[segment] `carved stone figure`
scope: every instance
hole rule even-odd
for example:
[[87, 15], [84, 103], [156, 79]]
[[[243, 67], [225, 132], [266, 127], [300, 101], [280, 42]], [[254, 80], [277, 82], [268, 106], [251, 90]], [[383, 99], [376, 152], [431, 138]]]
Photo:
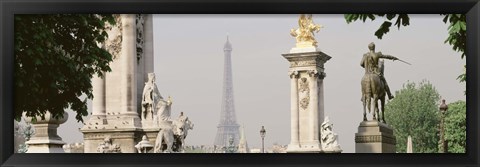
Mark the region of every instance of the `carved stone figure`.
[[301, 15], [298, 21], [299, 27], [300, 28], [295, 29], [291, 29], [290, 34], [294, 37], [296, 38], [296, 43], [297, 43], [296, 47], [300, 48], [305, 47], [315, 47], [317, 46], [317, 42], [314, 37], [314, 32], [318, 32], [323, 26], [316, 24], [313, 23], [312, 14], [301, 14]]
[[325, 117], [325, 119], [321, 126], [321, 133], [322, 149], [326, 151], [341, 152], [341, 149], [339, 144], [338, 143], [337, 138], [337, 134], [332, 131], [333, 127], [333, 126], [332, 122], [331, 124], [328, 117]]
[[[365, 73], [363, 77], [361, 82], [362, 92], [362, 96], [361, 101], [363, 102], [364, 110], [364, 121], [366, 121], [366, 108], [368, 107], [369, 114], [371, 112], [370, 103], [373, 97], [374, 108], [373, 119], [380, 121], [380, 115], [377, 101], [380, 100], [381, 104], [381, 108], [382, 118], [383, 122], [386, 123], [383, 112], [384, 112], [385, 96], [386, 92], [391, 100], [393, 96], [390, 91], [383, 74], [384, 66], [383, 61], [379, 61], [382, 59], [399, 60], [398, 58], [389, 55], [385, 55], [380, 52], [375, 52], [375, 45], [373, 42], [368, 45], [370, 51], [364, 54], [360, 64], [365, 70]], [[376, 118], [378, 114], [378, 119]]]
[[170, 96], [166, 102], [164, 99], [159, 99], [159, 100], [156, 106], [157, 112], [157, 117], [159, 122], [168, 121], [172, 120], [171, 119], [170, 117], [171, 113], [171, 106], [173, 103]]
[[147, 120], [145, 119], [153, 120], [155, 113], [154, 108], [155, 110], [155, 104], [157, 104], [160, 99], [163, 99], [155, 83], [155, 74], [153, 73], [148, 73], [148, 80], [145, 84], [145, 86], [143, 90], [142, 101], [142, 119]]
[[181, 112], [181, 114], [179, 118], [173, 122], [174, 132], [175, 143], [174, 144], [174, 151], [179, 152], [184, 150], [185, 142], [185, 138], [187, 137], [188, 133], [189, 130], [193, 130], [194, 125], [187, 117], [183, 115], [183, 112]]
[[161, 126], [161, 130], [159, 131], [155, 145], [154, 150], [155, 153], [170, 152], [182, 152], [184, 149], [185, 142], [184, 140], [188, 134], [188, 130], [194, 129], [193, 128], [193, 123], [187, 118], [189, 117], [184, 116], [182, 111], [181, 116], [176, 120], [171, 121], [171, 123], [165, 122], [163, 122], [164, 126]]
[[110, 137], [106, 137], [104, 140], [104, 142], [99, 144], [99, 146], [97, 148], [97, 152], [102, 153], [121, 153], [121, 151], [120, 146], [116, 144], [112, 144], [112, 141]]
[[173, 152], [172, 148], [174, 140], [174, 137], [172, 128], [171, 126], [169, 127], [162, 127], [157, 136], [154, 148], [154, 153], [168, 153]]

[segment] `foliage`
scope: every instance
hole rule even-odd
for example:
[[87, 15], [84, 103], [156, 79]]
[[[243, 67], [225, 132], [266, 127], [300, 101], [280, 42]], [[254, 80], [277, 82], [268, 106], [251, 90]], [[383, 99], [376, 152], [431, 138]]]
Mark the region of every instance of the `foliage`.
[[448, 142], [448, 153], [465, 153], [466, 147], [466, 101], [458, 101], [453, 103], [448, 104], [448, 109], [446, 113], [445, 120], [445, 138]]
[[405, 83], [402, 89], [395, 92], [395, 98], [386, 104], [385, 113], [386, 120], [389, 125], [394, 128], [394, 134], [396, 137], [396, 152], [406, 153], [406, 147], [407, 139], [409, 135], [412, 137], [413, 147], [413, 153], [435, 153], [439, 150], [437, 146], [439, 139], [438, 133], [439, 117], [438, 102], [440, 98], [439, 94], [432, 84], [425, 80], [417, 84], [410, 82]]
[[19, 124], [15, 121], [14, 120], [15, 126], [15, 131], [14, 136], [15, 142], [14, 142], [17, 147], [17, 153], [24, 153], [28, 151], [28, 146], [25, 142], [30, 140], [31, 136], [35, 133], [34, 127], [33, 129], [30, 123], [28, 123], [25, 125]]
[[[444, 16], [443, 23], [449, 24], [448, 31], [449, 35], [445, 41], [447, 43], [451, 45], [453, 50], [461, 53], [462, 60], [465, 56], [466, 42], [466, 14], [440, 14]], [[374, 34], [381, 40], [384, 35], [388, 33], [392, 24], [392, 20], [396, 20], [394, 25], [400, 29], [401, 26], [406, 26], [410, 25], [410, 19], [408, 14], [344, 14], [347, 24], [361, 19], [364, 23], [368, 18], [372, 21], [376, 19], [375, 15], [376, 16], [381, 17], [386, 17], [386, 19], [383, 23]], [[461, 82], [466, 82], [466, 72], [463, 73], [456, 78]]]
[[[64, 109], [70, 108], [77, 113], [76, 118], [79, 121], [83, 121], [82, 116], [87, 116], [87, 98], [93, 99], [92, 88], [90, 80], [94, 75], [103, 76], [103, 72], [110, 71], [109, 64], [112, 60], [111, 54], [99, 46], [108, 36], [105, 31], [106, 27], [106, 23], [115, 24], [114, 15], [80, 14], [55, 14], [53, 15], [15, 15], [14, 21], [15, 43], [15, 61], [14, 74], [15, 82], [14, 86], [15, 96], [14, 111], [16, 120], [20, 120], [23, 112], [29, 117], [38, 116], [44, 118], [44, 114], [48, 111], [56, 118], [63, 117]], [[82, 100], [78, 97], [84, 94], [88, 97]]]

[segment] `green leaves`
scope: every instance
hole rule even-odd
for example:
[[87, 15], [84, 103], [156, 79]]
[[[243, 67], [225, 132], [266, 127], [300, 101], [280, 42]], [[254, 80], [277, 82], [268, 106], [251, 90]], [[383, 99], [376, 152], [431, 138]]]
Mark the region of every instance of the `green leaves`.
[[448, 109], [446, 113], [445, 122], [445, 138], [448, 142], [448, 153], [465, 153], [466, 149], [466, 101], [456, 101], [456, 102], [448, 104]]
[[384, 35], [388, 33], [392, 24], [391, 20], [397, 17], [397, 18], [394, 25], [396, 25], [399, 30], [401, 26], [408, 26], [409, 24], [409, 16], [406, 14], [345, 14], [344, 16], [346, 20], [347, 23], [350, 23], [356, 21], [360, 19], [364, 22], [368, 19], [367, 18], [371, 20], [371, 21], [375, 20], [375, 15], [382, 17], [387, 17], [385, 18], [389, 21], [384, 21], [377, 31], [375, 32], [375, 36], [377, 36], [377, 38], [382, 39]]
[[77, 112], [76, 120], [83, 121], [81, 117], [87, 114], [86, 99], [80, 101], [79, 96], [83, 94], [90, 98], [93, 96], [91, 91], [92, 87], [90, 79], [96, 73], [100, 73], [111, 70], [108, 66], [112, 60], [112, 56], [105, 50], [97, 46], [97, 42], [101, 43], [106, 39], [108, 35], [105, 31], [104, 22], [114, 20], [113, 15], [79, 14], [56, 14], [52, 15], [15, 15], [15, 90], [16, 94], [14, 107], [15, 113], [15, 119], [20, 120], [22, 113], [26, 112], [28, 116], [42, 115], [45, 111], [49, 111], [56, 117], [62, 116], [65, 109], [70, 107], [73, 111]]
[[392, 24], [391, 22], [387, 21], [385, 21], [375, 33], [375, 37], [376, 36], [380, 39], [382, 39], [383, 35], [389, 32], [389, 29]]
[[410, 134], [413, 140], [413, 149], [414, 153], [434, 153], [438, 152], [437, 144], [439, 139], [437, 126], [439, 122], [438, 102], [440, 98], [438, 91], [428, 81], [424, 80], [418, 84], [410, 82], [405, 83], [402, 89], [395, 92], [395, 98], [386, 104], [385, 115], [387, 123], [394, 128], [394, 133], [397, 141], [396, 150], [402, 153], [406, 153], [406, 146], [407, 138]]

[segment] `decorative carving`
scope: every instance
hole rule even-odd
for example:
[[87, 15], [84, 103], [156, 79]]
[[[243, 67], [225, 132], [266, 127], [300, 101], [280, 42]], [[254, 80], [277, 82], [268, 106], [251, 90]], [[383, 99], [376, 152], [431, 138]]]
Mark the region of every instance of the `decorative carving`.
[[301, 82], [299, 83], [300, 87], [299, 85], [299, 91], [303, 93], [303, 92], [307, 91], [307, 95], [309, 92], [309, 85], [307, 81], [307, 78], [301, 78]]
[[137, 59], [137, 63], [139, 63], [140, 59], [141, 59], [144, 52], [143, 53], [144, 43], [144, 16], [141, 14], [137, 14], [136, 17], [136, 41]]
[[299, 72], [295, 70], [291, 71], [289, 73], [290, 78], [298, 78], [299, 76]]
[[318, 77], [319, 74], [318, 70], [309, 70], [308, 73], [310, 77]]
[[310, 91], [309, 87], [309, 83], [307, 82], [307, 78], [304, 78], [304, 77], [300, 79], [299, 86], [299, 91], [302, 95], [303, 93], [303, 98], [301, 98], [300, 103], [300, 107], [304, 109], [307, 109], [310, 101], [310, 97], [309, 92]]
[[107, 23], [106, 26], [109, 32], [109, 37], [105, 42], [105, 48], [113, 57], [113, 59], [116, 59], [120, 57], [122, 38], [122, 22], [121, 15], [119, 14], [114, 14], [115, 21], [116, 23], [114, 26], [110, 24]]
[[304, 109], [307, 109], [309, 104], [310, 99], [309, 96], [305, 96], [307, 97], [302, 98], [300, 102], [300, 107]]
[[104, 142], [99, 144], [99, 146], [97, 148], [97, 152], [100, 153], [121, 153], [121, 151], [120, 146], [116, 144], [112, 144], [112, 141], [110, 137], [106, 137], [104, 140]]
[[302, 61], [296, 61], [290, 62], [290, 66], [291, 65], [290, 67], [296, 67], [311, 66], [315, 66], [317, 63], [316, 64], [315, 60], [306, 60]]

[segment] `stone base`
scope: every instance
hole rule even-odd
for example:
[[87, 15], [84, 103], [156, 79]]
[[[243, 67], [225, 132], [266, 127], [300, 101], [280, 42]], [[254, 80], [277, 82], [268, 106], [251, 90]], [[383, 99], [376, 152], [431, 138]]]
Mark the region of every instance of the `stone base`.
[[288, 153], [319, 153], [323, 152], [321, 148], [321, 144], [319, 143], [313, 143], [311, 144], [299, 144], [297, 145], [289, 144], [286, 151]]
[[396, 149], [396, 141], [395, 137], [393, 133], [393, 129], [386, 124], [376, 121], [364, 121], [360, 123], [358, 129], [358, 133], [355, 134], [355, 152], [358, 153], [395, 153]]
[[321, 51], [318, 48], [314, 47], [295, 47], [291, 49], [290, 52], [291, 53], [301, 53], [310, 52], [314, 52]]
[[48, 139], [33, 139], [25, 143], [28, 145], [28, 149], [26, 153], [65, 153], [64, 148], [63, 150], [63, 145], [66, 144], [66, 143], [61, 140], [57, 140], [53, 139], [54, 140]]
[[120, 146], [122, 153], [138, 153], [134, 146], [141, 140], [143, 133], [142, 131], [134, 130], [116, 130], [112, 129], [108, 130], [102, 129], [104, 130], [83, 130], [82, 132], [84, 135], [84, 153], [97, 153], [97, 149], [99, 144], [103, 143], [106, 137], [110, 137], [112, 141], [112, 144], [116, 144]]

